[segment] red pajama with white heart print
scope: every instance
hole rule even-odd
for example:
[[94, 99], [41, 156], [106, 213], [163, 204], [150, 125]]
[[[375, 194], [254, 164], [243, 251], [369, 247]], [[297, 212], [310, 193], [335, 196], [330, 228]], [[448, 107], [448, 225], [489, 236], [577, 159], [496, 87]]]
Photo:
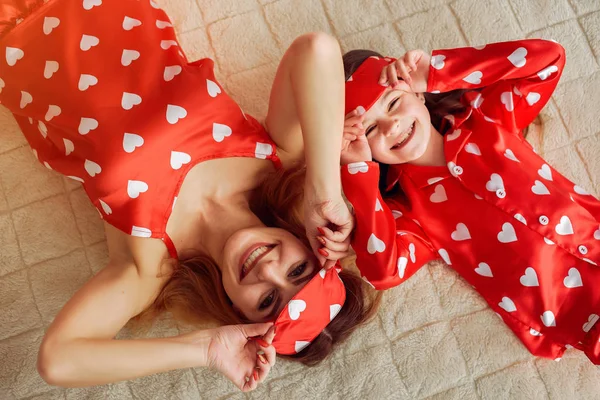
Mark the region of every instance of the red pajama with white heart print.
[[402, 282], [432, 258], [441, 258], [471, 284], [534, 355], [558, 360], [568, 346], [583, 350], [593, 363], [600, 364], [600, 251], [600, 202], [547, 164], [522, 137], [521, 132], [537, 115], [550, 98], [564, 66], [565, 56], [561, 46], [551, 41], [525, 40], [493, 44], [478, 48], [464, 48], [433, 51], [427, 90], [444, 92], [456, 89], [480, 89], [465, 93], [463, 100], [468, 107], [463, 113], [448, 116], [445, 124], [444, 149], [447, 166], [437, 167], [406, 164], [391, 166], [390, 172], [405, 194], [383, 200], [378, 192], [379, 168], [374, 162], [352, 164], [342, 169], [343, 190], [355, 209], [357, 225], [352, 245], [357, 254], [357, 264], [363, 264], [362, 271], [369, 265], [385, 265], [394, 270]]
[[187, 171], [201, 161], [226, 157], [248, 157], [273, 160], [279, 166], [274, 144], [260, 123], [245, 114], [225, 92], [214, 77], [212, 60], [204, 59], [189, 63], [180, 48], [173, 27], [166, 14], [152, 0], [52, 0], [46, 1], [3, 1], [0, 19], [0, 102], [12, 112], [38, 160], [47, 167], [83, 183], [83, 187], [104, 220], [130, 235], [164, 239], [173, 258], [178, 255], [164, 229]]

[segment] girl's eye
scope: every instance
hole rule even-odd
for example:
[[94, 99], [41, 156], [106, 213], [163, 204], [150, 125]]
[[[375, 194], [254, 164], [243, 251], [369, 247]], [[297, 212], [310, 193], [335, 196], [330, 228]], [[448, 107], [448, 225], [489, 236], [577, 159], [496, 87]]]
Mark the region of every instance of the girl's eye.
[[304, 263], [295, 268], [289, 275], [291, 277], [297, 277], [302, 275], [306, 269], [307, 265], [307, 264], [305, 261]]
[[267, 308], [273, 303], [275, 295], [275, 292], [273, 291], [265, 298], [259, 306], [259, 310], [263, 310]]
[[389, 106], [388, 111], [391, 111], [395, 104], [398, 102], [399, 98], [399, 97], [395, 99], [391, 102], [390, 102]]
[[369, 126], [365, 132], [365, 136], [368, 136], [376, 127], [376, 125], [372, 125], [370, 126]]

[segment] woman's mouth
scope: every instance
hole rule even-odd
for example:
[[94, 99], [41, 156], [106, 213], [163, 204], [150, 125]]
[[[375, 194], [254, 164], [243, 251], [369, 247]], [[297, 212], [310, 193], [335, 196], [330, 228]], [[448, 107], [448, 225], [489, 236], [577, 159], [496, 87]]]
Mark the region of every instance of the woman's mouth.
[[399, 135], [399, 141], [394, 145], [390, 148], [390, 150], [394, 150], [399, 149], [406, 145], [409, 141], [414, 135], [415, 131], [415, 122], [413, 122], [410, 127], [409, 127], [403, 132]]
[[253, 245], [244, 252], [240, 259], [240, 281], [249, 274], [251, 270], [255, 267], [260, 260], [262, 258], [272, 250], [276, 245], [272, 244], [264, 243], [258, 243]]

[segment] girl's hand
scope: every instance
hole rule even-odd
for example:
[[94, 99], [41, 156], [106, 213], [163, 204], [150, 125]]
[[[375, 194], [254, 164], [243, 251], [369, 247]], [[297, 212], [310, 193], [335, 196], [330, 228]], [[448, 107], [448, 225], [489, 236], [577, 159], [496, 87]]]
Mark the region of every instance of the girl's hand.
[[344, 125], [344, 132], [341, 155], [341, 164], [346, 165], [354, 162], [371, 161], [372, 157], [370, 149], [365, 135], [365, 131], [362, 124], [363, 116], [361, 115], [355, 110], [348, 114], [346, 117]]
[[422, 50], [412, 50], [405, 53], [402, 57], [397, 59], [394, 63], [390, 64], [383, 69], [378, 83], [383, 84], [387, 83], [393, 88], [397, 87], [399, 79], [404, 80], [410, 87], [414, 93], [423, 93], [427, 91], [427, 86], [431, 56]]
[[272, 323], [258, 323], [256, 324], [223, 326], [209, 331], [210, 342], [208, 346], [208, 352], [207, 356], [208, 366], [217, 370], [229, 379], [239, 388], [245, 392], [253, 390], [257, 387], [258, 383], [263, 382], [267, 376], [276, 359], [275, 349], [271, 344], [275, 335], [275, 330]]

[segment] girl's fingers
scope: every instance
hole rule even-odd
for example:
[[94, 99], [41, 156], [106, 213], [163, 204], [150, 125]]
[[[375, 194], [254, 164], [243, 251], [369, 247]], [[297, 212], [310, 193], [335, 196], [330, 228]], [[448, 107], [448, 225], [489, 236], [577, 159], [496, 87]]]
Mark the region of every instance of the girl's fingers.
[[344, 134], [347, 133], [356, 136], [360, 135], [364, 130], [363, 128], [355, 127], [345, 127], [344, 130]]
[[344, 132], [343, 135], [343, 139], [348, 141], [351, 142], [357, 139], [357, 135], [353, 133], [348, 132]]
[[387, 71], [389, 67], [389, 65], [383, 68], [380, 75], [379, 82], [377, 82], [381, 85], [386, 84], [384, 83], [388, 82], [388, 75]]
[[394, 87], [398, 81], [397, 71], [397, 67], [395, 66], [399, 63], [397, 61], [396, 63], [390, 64], [388, 67], [388, 80], [390, 87]]
[[411, 87], [412, 79], [410, 75], [410, 71], [407, 66], [404, 62], [401, 62], [399, 68], [399, 73], [403, 80]]
[[350, 125], [350, 126], [361, 123], [364, 119], [364, 115], [359, 115], [357, 110], [356, 112], [356, 110], [353, 112], [357, 114], [349, 117], [345, 118], [344, 123], [344, 125]]

